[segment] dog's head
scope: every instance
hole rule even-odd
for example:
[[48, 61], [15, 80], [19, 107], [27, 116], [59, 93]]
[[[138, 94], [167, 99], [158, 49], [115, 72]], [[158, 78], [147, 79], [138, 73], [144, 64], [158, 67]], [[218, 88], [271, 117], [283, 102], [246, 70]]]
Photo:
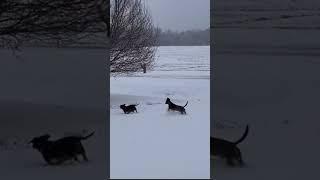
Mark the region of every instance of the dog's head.
[[119, 108], [124, 109], [126, 107], [125, 104], [123, 104], [119, 106], [121, 107]]
[[167, 98], [165, 104], [170, 104], [171, 102], [169, 98]]
[[50, 138], [50, 135], [48, 134], [43, 135], [38, 137], [34, 137], [30, 142], [29, 140], [29, 144], [32, 144], [32, 147], [35, 149], [42, 150], [40, 149], [44, 146], [43, 145], [47, 143], [49, 138]]

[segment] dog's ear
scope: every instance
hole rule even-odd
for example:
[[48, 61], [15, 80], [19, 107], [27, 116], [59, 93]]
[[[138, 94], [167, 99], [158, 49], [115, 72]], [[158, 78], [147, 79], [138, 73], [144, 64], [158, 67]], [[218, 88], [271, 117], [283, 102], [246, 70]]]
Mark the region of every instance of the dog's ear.
[[48, 140], [51, 136], [49, 134], [45, 134], [39, 137], [36, 137], [29, 141], [28, 144], [29, 144], [33, 143], [39, 140]]

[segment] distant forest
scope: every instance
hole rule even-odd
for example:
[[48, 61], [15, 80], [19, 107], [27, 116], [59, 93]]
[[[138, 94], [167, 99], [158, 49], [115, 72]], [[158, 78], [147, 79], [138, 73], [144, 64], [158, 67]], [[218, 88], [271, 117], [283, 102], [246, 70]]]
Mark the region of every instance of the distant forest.
[[203, 30], [190, 30], [179, 32], [168, 30], [165, 31], [161, 30], [160, 31], [158, 39], [158, 45], [161, 46], [205, 46], [210, 45], [210, 28]]
[[[167, 30], [165, 31], [159, 30], [158, 42], [157, 46], [206, 46], [210, 45], [210, 29], [204, 30], [191, 30], [179, 32], [175, 31]], [[32, 46], [53, 47], [61, 47], [59, 48], [67, 47], [100, 48], [105, 48], [106, 46], [105, 37], [103, 33], [94, 37], [84, 38], [76, 42], [69, 44], [68, 42], [60, 41], [29, 41], [24, 43], [24, 46]]]

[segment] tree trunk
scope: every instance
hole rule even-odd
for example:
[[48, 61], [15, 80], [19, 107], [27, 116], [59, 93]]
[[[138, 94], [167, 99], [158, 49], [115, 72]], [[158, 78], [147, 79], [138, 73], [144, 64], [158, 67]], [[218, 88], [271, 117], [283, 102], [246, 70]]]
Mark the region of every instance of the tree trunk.
[[146, 64], [142, 64], [141, 66], [143, 70], [143, 73], [146, 73]]

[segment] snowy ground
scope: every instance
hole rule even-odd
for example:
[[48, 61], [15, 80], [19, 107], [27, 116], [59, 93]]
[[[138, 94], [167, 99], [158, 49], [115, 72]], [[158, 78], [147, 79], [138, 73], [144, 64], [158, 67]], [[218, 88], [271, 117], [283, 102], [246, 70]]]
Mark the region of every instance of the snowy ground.
[[[210, 54], [210, 47], [160, 47], [157, 56], [156, 66], [154, 70], [145, 74], [139, 73], [129, 77], [119, 77], [110, 79], [111, 91], [110, 97], [111, 113], [111, 138], [110, 142], [111, 154], [110, 153], [111, 178], [209, 178], [210, 169], [209, 153], [210, 113], [210, 84], [209, 80], [210, 76], [210, 64], [209, 60]], [[167, 106], [164, 102], [168, 96], [173, 102], [182, 105], [189, 101], [186, 107], [187, 115], [180, 115], [179, 113], [167, 112]], [[125, 115], [119, 107], [119, 104], [140, 103], [137, 107], [138, 113]]]
[[[0, 169], [1, 179], [29, 179], [40, 180], [75, 179], [79, 180], [98, 179], [104, 179], [107, 175], [107, 149], [107, 115], [105, 107], [106, 96], [104, 88], [105, 76], [103, 68], [100, 65], [105, 63], [105, 51], [97, 49], [61, 49], [39, 48], [26, 48], [20, 54], [20, 59], [15, 59], [9, 51], [5, 50], [0, 50], [0, 82], [1, 86], [0, 93]], [[60, 167], [45, 166], [45, 163], [40, 153], [30, 147], [27, 143], [31, 138], [48, 133], [55, 139], [68, 135], [83, 134], [87, 134], [95, 130], [95, 135], [83, 142], [85, 148], [90, 162], [78, 164], [77, 163]], [[101, 67], [101, 71], [96, 70]]]
[[[320, 18], [316, 16], [268, 20], [252, 23], [244, 23], [240, 26], [212, 30], [217, 34], [216, 45], [216, 51], [213, 57], [215, 66], [214, 99], [213, 105], [215, 109], [212, 135], [231, 140], [237, 140], [242, 134], [247, 123], [251, 126], [247, 139], [239, 145], [247, 166], [243, 168], [228, 168], [223, 160], [218, 159], [212, 160], [211, 172], [214, 179], [220, 180], [241, 179], [251, 180], [288, 179], [293, 180], [318, 178], [318, 165], [320, 158], [317, 154], [320, 149], [318, 141], [320, 134], [319, 123], [320, 81], [319, 40], [318, 31], [314, 29]], [[251, 1], [230, 5], [232, 16], [225, 16], [225, 19], [236, 20], [240, 18], [249, 19], [263, 17], [270, 18], [274, 11], [273, 16], [311, 14], [319, 11], [317, 7], [311, 5], [307, 7], [297, 6], [298, 10], [278, 10], [284, 6], [276, 6], [276, 1], [260, 3]], [[270, 28], [271, 24], [289, 27], [293, 25], [296, 27], [281, 30]], [[256, 29], [247, 29], [251, 27], [260, 27]], [[294, 1], [298, 4], [304, 1]], [[297, 26], [305, 28], [296, 29]], [[254, 11], [249, 9], [261, 9]], [[238, 18], [234, 15], [238, 13]], [[238, 12], [242, 13], [241, 17]]]

